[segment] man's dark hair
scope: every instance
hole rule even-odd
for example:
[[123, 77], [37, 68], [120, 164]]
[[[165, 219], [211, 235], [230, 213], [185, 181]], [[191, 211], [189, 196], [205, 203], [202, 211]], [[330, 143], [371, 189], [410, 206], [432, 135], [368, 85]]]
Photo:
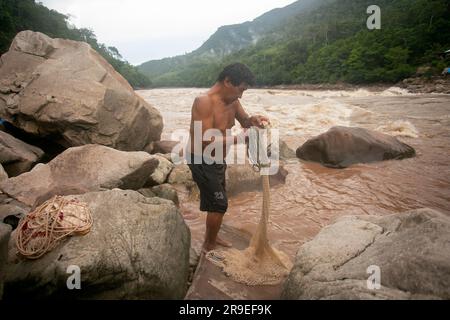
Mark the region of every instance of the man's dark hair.
[[223, 82], [227, 76], [230, 81], [234, 86], [238, 86], [244, 82], [250, 86], [253, 86], [255, 82], [255, 78], [253, 74], [249, 68], [245, 65], [241, 63], [235, 63], [229, 65], [225, 67], [218, 77], [217, 82]]

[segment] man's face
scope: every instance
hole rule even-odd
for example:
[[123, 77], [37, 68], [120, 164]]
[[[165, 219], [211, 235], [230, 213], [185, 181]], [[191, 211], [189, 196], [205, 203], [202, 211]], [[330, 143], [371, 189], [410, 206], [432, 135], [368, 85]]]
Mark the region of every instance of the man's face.
[[243, 92], [248, 89], [248, 84], [247, 84], [244, 82], [237, 86], [233, 85], [232, 83], [228, 81], [227, 86], [229, 89], [229, 95], [231, 102], [233, 102], [238, 99], [242, 98]]
[[238, 97], [239, 99], [242, 98], [243, 92], [247, 90], [248, 89], [248, 85], [245, 83], [241, 83], [240, 85], [235, 87], [236, 88], [239, 95]]

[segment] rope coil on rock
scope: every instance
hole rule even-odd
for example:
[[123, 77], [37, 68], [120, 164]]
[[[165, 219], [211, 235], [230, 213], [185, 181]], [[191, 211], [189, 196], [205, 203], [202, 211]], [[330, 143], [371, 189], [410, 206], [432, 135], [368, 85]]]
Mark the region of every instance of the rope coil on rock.
[[46, 253], [54, 248], [66, 237], [73, 235], [86, 235], [90, 230], [93, 223], [91, 213], [87, 205], [75, 199], [69, 200], [61, 196], [55, 196], [42, 204], [20, 220], [17, 230], [16, 244], [20, 254], [29, 259], [38, 259]]

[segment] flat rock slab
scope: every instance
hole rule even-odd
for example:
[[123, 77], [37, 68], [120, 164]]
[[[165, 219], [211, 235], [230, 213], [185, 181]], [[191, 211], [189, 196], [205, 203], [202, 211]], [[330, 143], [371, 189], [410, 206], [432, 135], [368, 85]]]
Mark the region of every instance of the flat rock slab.
[[[230, 277], [226, 276], [220, 267], [211, 262], [202, 254], [193, 278], [192, 284], [185, 297], [186, 300], [202, 300], [206, 299], [211, 300], [276, 300], [280, 298], [282, 288], [282, 284], [276, 285], [266, 285], [250, 286], [233, 281]], [[235, 249], [243, 250], [249, 246], [250, 239], [251, 235], [235, 228], [226, 225], [222, 225], [221, 232], [221, 238], [232, 243]]]

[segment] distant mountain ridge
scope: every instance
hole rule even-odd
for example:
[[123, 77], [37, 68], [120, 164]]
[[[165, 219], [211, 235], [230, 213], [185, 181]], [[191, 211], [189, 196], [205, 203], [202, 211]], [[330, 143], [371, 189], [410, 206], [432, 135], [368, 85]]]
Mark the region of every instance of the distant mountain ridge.
[[258, 40], [290, 18], [303, 11], [310, 10], [316, 8], [322, 2], [319, 0], [300, 0], [282, 8], [276, 8], [271, 10], [256, 18], [252, 21], [248, 21], [240, 24], [229, 25], [220, 27], [203, 45], [193, 52], [196, 54], [212, 54], [213, 56], [220, 57], [233, 53], [258, 42]]
[[221, 27], [198, 49], [186, 55], [146, 62], [138, 69], [148, 76], [156, 87], [205, 87], [213, 84], [220, 70], [226, 65], [233, 62], [241, 62], [247, 64], [256, 76], [256, 84], [262, 86], [310, 83], [334, 83], [343, 82], [355, 84], [383, 83], [394, 83], [411, 76], [420, 70], [426, 70], [423, 75], [427, 77], [440, 74], [450, 63], [442, 54], [450, 48], [450, 2], [446, 0], [378, 0], [377, 5], [381, 10], [381, 29], [371, 29], [367, 28], [367, 8], [373, 4], [373, 0], [327, 0], [307, 1], [296, 1], [287, 7], [269, 11], [252, 21], [241, 24]]
[[190, 53], [183, 55], [156, 60], [152, 60], [141, 64], [137, 67], [142, 73], [153, 79], [157, 78], [162, 75], [177, 71], [180, 67], [206, 60], [206, 62], [214, 62], [228, 55], [255, 44], [262, 38], [268, 35], [270, 32], [284, 23], [290, 18], [301, 12], [304, 12], [318, 7], [324, 0], [299, 0], [285, 7], [273, 9], [256, 18], [252, 21], [248, 21], [240, 24], [222, 26], [204, 43], [197, 49]]

